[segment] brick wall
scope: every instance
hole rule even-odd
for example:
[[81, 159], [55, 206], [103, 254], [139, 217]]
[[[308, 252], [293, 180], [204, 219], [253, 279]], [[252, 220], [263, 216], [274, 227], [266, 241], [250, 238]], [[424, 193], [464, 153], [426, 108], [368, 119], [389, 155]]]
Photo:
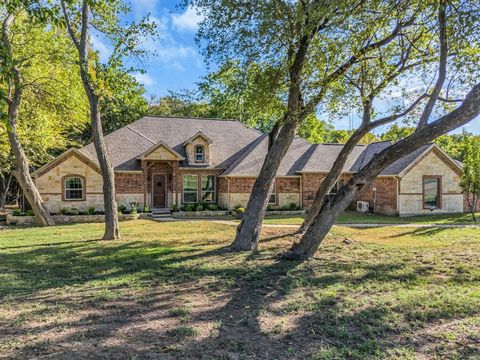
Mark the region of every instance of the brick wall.
[[143, 186], [144, 178], [142, 173], [134, 173], [130, 174], [126, 173], [115, 173], [115, 188], [117, 193], [122, 194], [136, 194], [140, 193], [143, 194]]
[[308, 209], [312, 206], [314, 198], [318, 188], [325, 177], [325, 174], [302, 174], [302, 183], [303, 187], [302, 200], [303, 208]]
[[360, 193], [357, 199], [359, 201], [369, 201], [371, 210], [373, 210], [374, 199], [374, 195], [373, 188], [376, 188], [377, 191], [375, 203], [375, 209], [376, 213], [384, 214], [389, 215], [398, 215], [397, 206], [398, 199], [397, 188], [397, 179], [392, 177], [380, 177], [382, 178], [377, 178], [371, 186]]

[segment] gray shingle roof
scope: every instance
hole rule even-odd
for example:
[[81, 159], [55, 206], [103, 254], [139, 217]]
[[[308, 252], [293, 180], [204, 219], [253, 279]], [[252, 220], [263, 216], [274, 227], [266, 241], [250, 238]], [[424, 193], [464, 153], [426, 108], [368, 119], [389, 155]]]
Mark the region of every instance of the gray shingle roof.
[[[210, 151], [210, 167], [222, 169], [227, 169], [220, 175], [227, 176], [257, 176], [261, 169], [268, 147], [268, 136], [248, 127], [237, 121], [232, 120], [146, 116], [133, 123], [110, 134], [105, 137], [108, 151], [113, 165], [116, 171], [122, 171], [141, 170], [138, 157], [153, 146], [162, 141], [186, 159], [187, 156], [184, 145], [187, 140], [200, 132], [211, 140]], [[296, 175], [301, 172], [329, 172], [342, 148], [343, 144], [312, 144], [296, 136], [279, 167], [278, 176], [287, 176]], [[376, 154], [391, 145], [390, 141], [373, 143], [368, 145], [357, 145], [349, 156], [344, 168], [344, 172], [357, 172], [365, 166], [372, 158]], [[383, 171], [380, 175], [398, 175], [432, 145], [430, 144], [397, 161]], [[94, 162], [98, 163], [93, 143], [79, 150]], [[185, 159], [179, 166], [188, 167], [189, 163]]]
[[[210, 149], [210, 159], [212, 167], [221, 168], [228, 168], [243, 152], [248, 145], [258, 138], [261, 133], [245, 126], [240, 122], [231, 120], [147, 116], [104, 137], [110, 157], [115, 170], [119, 171], [134, 170], [140, 170], [140, 163], [136, 158], [161, 140], [185, 158], [187, 157], [183, 143], [200, 131], [213, 141]], [[90, 144], [80, 150], [95, 162], [98, 162], [93, 144]], [[180, 166], [189, 166], [186, 160]]]

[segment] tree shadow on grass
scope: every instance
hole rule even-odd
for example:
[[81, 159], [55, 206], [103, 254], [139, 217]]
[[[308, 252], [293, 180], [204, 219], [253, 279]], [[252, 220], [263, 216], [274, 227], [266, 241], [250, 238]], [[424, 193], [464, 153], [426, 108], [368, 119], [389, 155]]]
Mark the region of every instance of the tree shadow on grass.
[[[272, 256], [279, 250], [270, 240], [266, 242], [270, 248], [255, 255], [225, 253], [222, 244], [202, 248], [197, 244], [176, 246], [159, 242], [130, 241], [126, 243], [92, 243], [51, 245], [26, 251], [13, 251], [2, 255], [1, 272], [8, 271], [16, 275], [17, 281], [0, 287], [0, 296], [13, 295], [16, 303], [41, 303], [47, 308], [25, 310], [26, 323], [0, 325], [0, 332], [8, 339], [32, 335], [37, 339], [13, 351], [14, 357], [20, 358], [45, 355], [60, 359], [81, 358], [158, 359], [235, 359], [244, 358], [267, 359], [301, 359], [315, 357], [319, 359], [364, 359], [385, 358], [387, 354], [402, 356], [414, 347], [402, 335], [403, 331], [424, 328], [441, 321], [478, 315], [479, 311], [474, 303], [464, 305], [463, 310], [452, 300], [424, 309], [421, 300], [391, 305], [391, 300], [379, 301], [383, 290], [413, 288], [429, 276], [420, 265], [407, 267], [398, 261], [372, 262], [358, 257], [347, 262], [337, 260], [332, 256], [339, 248], [327, 249], [320, 259], [305, 262], [279, 261]], [[131, 284], [147, 287], [146, 291], [117, 293], [117, 289], [128, 289]], [[27, 322], [43, 316], [50, 316], [50, 321]], [[70, 294], [56, 297], [54, 293], [65, 288]], [[471, 355], [469, 348], [464, 347], [462, 354]], [[63, 308], [67, 316], [62, 316], [58, 306]]]

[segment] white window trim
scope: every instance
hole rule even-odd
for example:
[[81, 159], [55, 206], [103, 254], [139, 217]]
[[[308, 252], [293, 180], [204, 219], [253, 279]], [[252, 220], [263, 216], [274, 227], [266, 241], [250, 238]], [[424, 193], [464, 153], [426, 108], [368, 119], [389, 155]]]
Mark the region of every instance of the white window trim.
[[[83, 201], [85, 198], [85, 183], [83, 178], [79, 176], [71, 175], [73, 176], [68, 176], [64, 178], [64, 200], [67, 201]], [[67, 188], [67, 181], [71, 179], [79, 179], [81, 184], [81, 188], [80, 189], [76, 188]], [[74, 190], [76, 191], [81, 190], [82, 197], [78, 198], [71, 198], [67, 196], [67, 194], [69, 190]]]

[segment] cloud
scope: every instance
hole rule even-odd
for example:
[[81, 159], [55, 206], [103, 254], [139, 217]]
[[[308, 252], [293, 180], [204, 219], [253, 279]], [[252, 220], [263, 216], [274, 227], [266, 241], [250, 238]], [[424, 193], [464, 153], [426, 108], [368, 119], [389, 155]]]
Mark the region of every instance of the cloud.
[[141, 73], [135, 73], [133, 75], [138, 82], [148, 86], [151, 85], [155, 84], [155, 80], [147, 74]]
[[203, 15], [199, 14], [195, 8], [188, 6], [183, 14], [172, 14], [172, 23], [175, 29], [182, 31], [195, 31], [198, 27], [199, 22], [203, 21]]
[[106, 44], [99, 39], [98, 36], [92, 35], [91, 38], [91, 44], [93, 49], [99, 53], [100, 61], [104, 62], [108, 61], [109, 58], [112, 54], [113, 50], [109, 48]]
[[134, 13], [139, 17], [145, 16], [146, 15], [150, 13], [152, 14], [156, 13], [157, 6], [159, 2], [159, 0], [131, 0], [131, 5]]

